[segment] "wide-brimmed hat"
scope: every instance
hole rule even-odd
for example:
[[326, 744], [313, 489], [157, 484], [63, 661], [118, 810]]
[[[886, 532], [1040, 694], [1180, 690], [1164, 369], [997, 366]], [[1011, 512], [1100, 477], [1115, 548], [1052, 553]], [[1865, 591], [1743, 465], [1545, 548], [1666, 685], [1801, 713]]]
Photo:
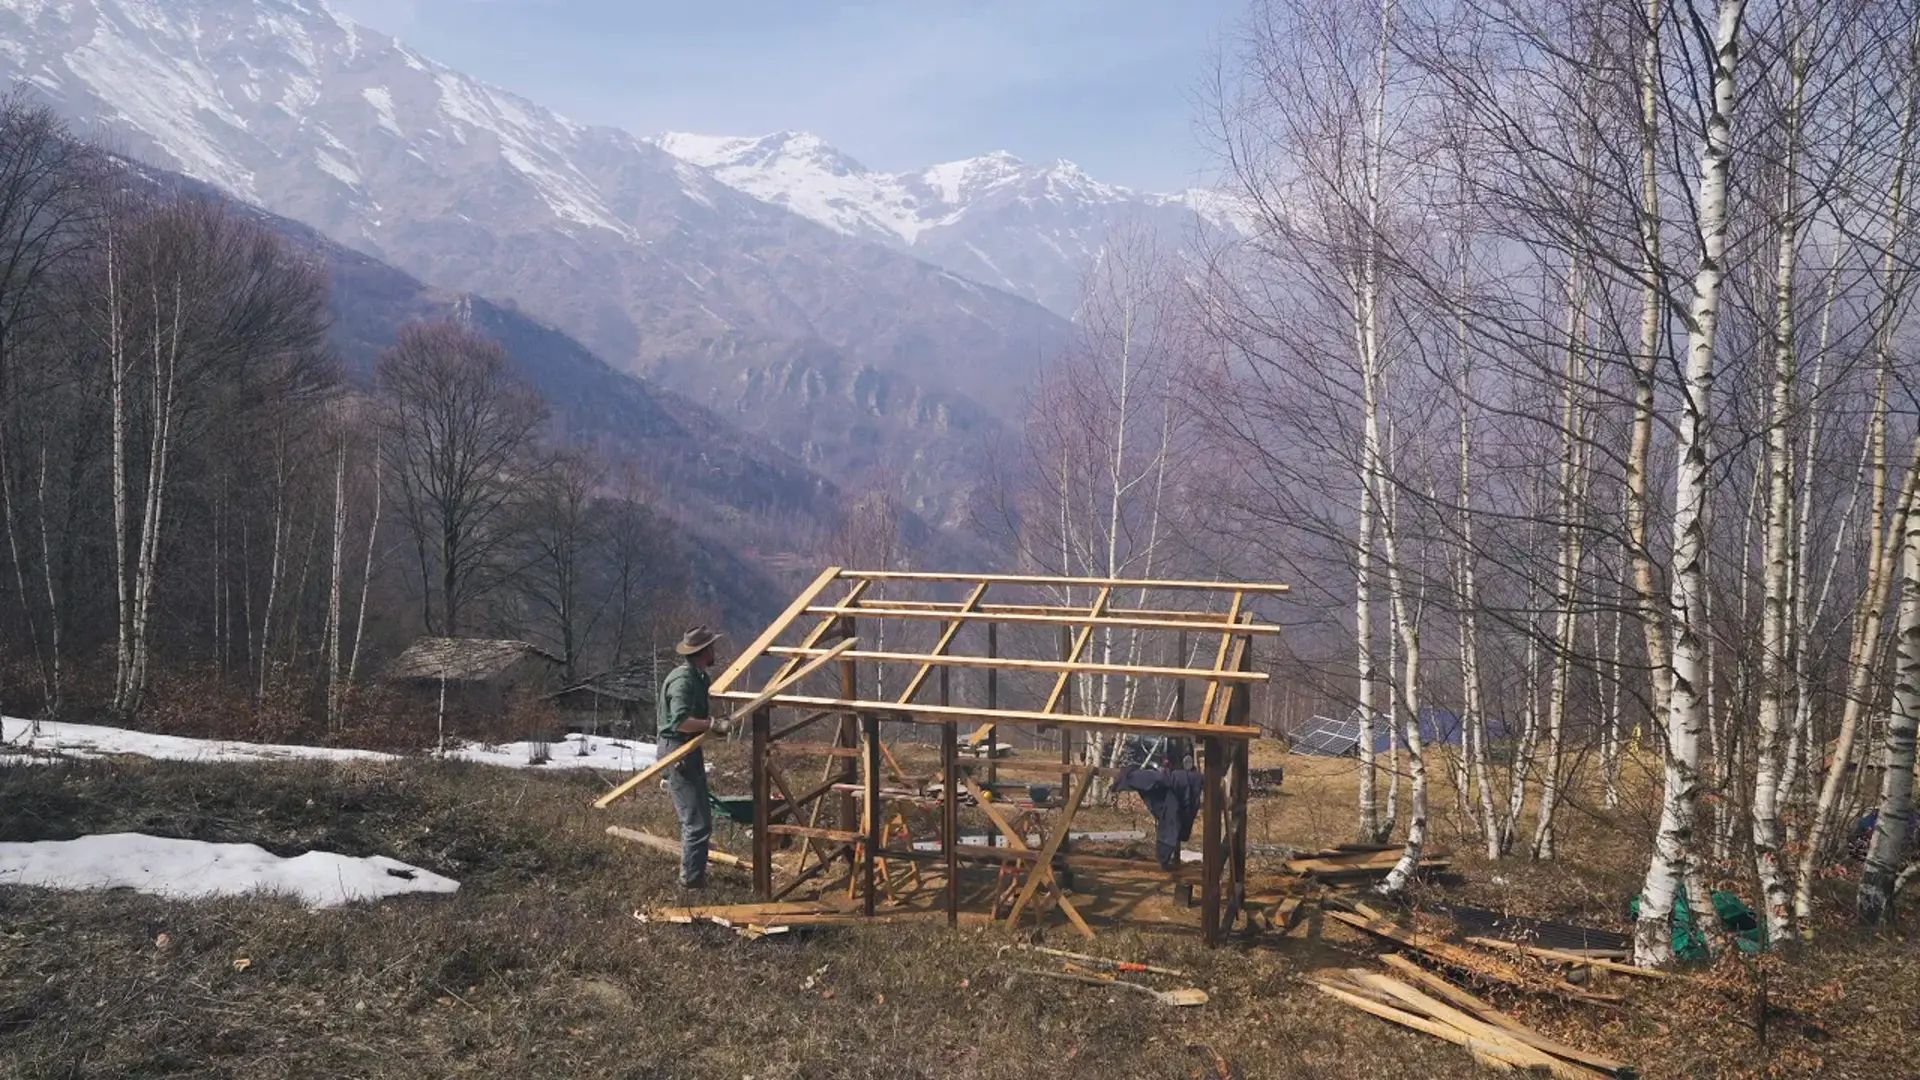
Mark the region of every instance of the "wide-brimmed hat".
[[697, 626], [686, 631], [679, 643], [675, 647], [676, 654], [683, 656], [690, 656], [700, 652], [713, 644], [724, 635], [705, 626]]

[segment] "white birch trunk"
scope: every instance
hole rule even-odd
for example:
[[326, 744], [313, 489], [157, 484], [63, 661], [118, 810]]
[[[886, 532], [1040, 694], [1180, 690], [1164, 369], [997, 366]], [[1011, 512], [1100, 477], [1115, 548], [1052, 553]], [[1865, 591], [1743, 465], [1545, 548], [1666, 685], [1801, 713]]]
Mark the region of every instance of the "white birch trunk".
[[[1793, 537], [1791, 546], [1793, 581], [1789, 623], [1793, 644], [1790, 654], [1794, 663], [1793, 682], [1795, 698], [1792, 727], [1779, 783], [1782, 798], [1787, 807], [1796, 805], [1801, 778], [1806, 775], [1805, 758], [1812, 740], [1813, 680], [1811, 670], [1811, 650], [1806, 647], [1808, 633], [1820, 622], [1825, 600], [1824, 587], [1818, 604], [1812, 600], [1808, 523], [1812, 513], [1812, 499], [1816, 484], [1822, 413], [1818, 409], [1809, 411], [1806, 421], [1806, 436], [1799, 467], [1800, 487], [1798, 507], [1792, 518]], [[1823, 375], [1831, 341], [1832, 317], [1838, 290], [1838, 265], [1829, 270], [1822, 310], [1820, 339], [1807, 399], [1820, 401], [1824, 385]], [[1837, 541], [1848, 533], [1859, 489], [1856, 484], [1833, 531]], [[1789, 845], [1797, 844], [1799, 837], [1789, 818], [1785, 832]]]
[[[1510, 784], [1508, 796], [1496, 835], [1498, 857], [1511, 853], [1517, 834], [1521, 814], [1524, 807], [1528, 778], [1533, 768], [1539, 725], [1538, 695], [1540, 646], [1537, 622], [1530, 614], [1525, 628], [1526, 642], [1523, 665], [1523, 678], [1527, 681], [1521, 732], [1517, 741], [1510, 770]], [[1530, 613], [1535, 609], [1535, 590], [1529, 585], [1527, 607]]]
[[133, 609], [128, 584], [128, 519], [130, 515], [127, 468], [127, 418], [126, 387], [128, 371], [115, 238], [110, 228], [105, 243], [106, 302], [108, 310], [108, 355], [110, 380], [111, 456], [114, 545], [114, 576], [116, 604], [116, 671], [112, 710], [123, 717], [131, 711], [129, 700], [133, 665], [132, 642]]
[[1372, 635], [1372, 555], [1373, 531], [1382, 493], [1380, 472], [1382, 449], [1379, 417], [1380, 338], [1378, 240], [1389, 51], [1395, 0], [1382, 2], [1370, 137], [1364, 156], [1364, 214], [1361, 261], [1355, 309], [1363, 404], [1363, 434], [1356, 570], [1356, 630], [1359, 683], [1358, 706], [1361, 763], [1360, 824], [1363, 837], [1378, 842], [1385, 834], [1377, 803], [1373, 735], [1375, 674]]
[[1455, 343], [1460, 367], [1458, 384], [1459, 412], [1457, 488], [1459, 548], [1456, 582], [1460, 660], [1464, 710], [1462, 738], [1463, 788], [1470, 783], [1477, 793], [1478, 809], [1477, 825], [1490, 860], [1500, 856], [1499, 828], [1487, 766], [1486, 730], [1477, 619], [1478, 587], [1475, 560], [1472, 473], [1474, 423], [1472, 407], [1473, 357], [1465, 314], [1468, 302], [1466, 243], [1463, 234], [1460, 267], [1460, 296], [1456, 306]]
[[[1904, 107], [1896, 157], [1889, 190], [1888, 238], [1880, 271], [1881, 301], [1876, 315], [1875, 346], [1878, 375], [1867, 437], [1872, 464], [1867, 583], [1855, 624], [1848, 689], [1830, 763], [1823, 778], [1795, 876], [1793, 913], [1805, 934], [1812, 912], [1812, 882], [1828, 840], [1842, 784], [1848, 773], [1866, 695], [1877, 665], [1882, 623], [1893, 574], [1894, 537], [1883, 537], [1887, 504], [1887, 393], [1893, 365], [1893, 333], [1906, 275], [1896, 260], [1906, 212], [1905, 186], [1920, 94], [1920, 77], [1914, 70], [1920, 59], [1920, 19], [1909, 27]], [[1920, 460], [1909, 466], [1909, 489]]]
[[1622, 754], [1622, 715], [1624, 696], [1622, 680], [1622, 664], [1624, 615], [1616, 610], [1611, 621], [1610, 645], [1606, 667], [1602, 757], [1603, 807], [1610, 810], [1619, 808], [1621, 800], [1618, 782], [1621, 770]]
[[1729, 213], [1727, 203], [1736, 72], [1746, 0], [1719, 0], [1714, 41], [1712, 103], [1701, 160], [1698, 213], [1704, 248], [1694, 284], [1677, 453], [1673, 531], [1674, 554], [1670, 604], [1673, 635], [1671, 649], [1672, 695], [1668, 711], [1661, 814], [1652, 857], [1642, 889], [1635, 938], [1635, 958], [1642, 964], [1664, 963], [1672, 958], [1671, 930], [1675, 896], [1685, 888], [1699, 929], [1709, 931], [1711, 908], [1695, 885], [1697, 878], [1695, 824], [1705, 687], [1706, 582], [1703, 562], [1707, 548], [1708, 455], [1716, 342]]
[[1401, 709], [1393, 721], [1402, 731], [1407, 747], [1407, 766], [1409, 774], [1409, 812], [1405, 843], [1394, 867], [1376, 888], [1383, 895], [1395, 895], [1405, 888], [1417, 869], [1426, 838], [1428, 815], [1428, 782], [1422, 737], [1419, 729], [1420, 701], [1420, 642], [1418, 605], [1410, 605], [1401, 556], [1397, 525], [1390, 514], [1384, 536], [1391, 621], [1398, 636], [1401, 667], [1398, 699]]
[[50, 697], [44, 712], [56, 718], [61, 713], [63, 693], [61, 630], [62, 619], [56, 587], [47, 511], [47, 489], [48, 459], [47, 448], [43, 445], [41, 449], [37, 490], [37, 509], [42, 567], [49, 617], [50, 657]]
[[288, 493], [285, 431], [276, 436], [274, 477], [273, 534], [266, 595], [264, 600], [259, 634], [260, 646], [258, 657], [256, 695], [264, 698], [268, 686], [272, 649], [273, 616], [278, 598], [284, 560], [284, 547], [290, 524], [288, 520]]
[[[1911, 484], [1899, 518], [1901, 542], [1901, 594], [1898, 622], [1897, 672], [1891, 713], [1885, 729], [1879, 807], [1855, 904], [1861, 922], [1873, 926], [1891, 919], [1896, 878], [1909, 861], [1908, 843], [1913, 809], [1916, 725], [1920, 725], [1920, 514], [1915, 513], [1915, 488]], [[1920, 439], [1916, 439], [1916, 453], [1920, 456]]]
[[1649, 468], [1656, 402], [1656, 383], [1663, 323], [1663, 308], [1660, 285], [1661, 233], [1657, 156], [1660, 47], [1659, 40], [1665, 0], [1646, 0], [1647, 38], [1643, 47], [1639, 74], [1641, 110], [1640, 137], [1642, 187], [1638, 215], [1642, 262], [1641, 317], [1637, 362], [1634, 375], [1634, 407], [1625, 472], [1627, 531], [1633, 583], [1645, 642], [1653, 699], [1653, 715], [1664, 716], [1670, 707], [1671, 675], [1665, 664], [1669, 652], [1664, 605], [1658, 597], [1658, 582], [1651, 546]]
[[336, 462], [327, 613], [323, 647], [326, 655], [327, 675], [327, 719], [329, 727], [337, 729], [340, 721], [342, 661], [342, 583], [345, 522], [345, 505], [346, 441], [343, 432]]
[[1561, 532], [1554, 587], [1556, 605], [1554, 647], [1547, 703], [1547, 747], [1532, 855], [1537, 860], [1553, 859], [1555, 852], [1554, 820], [1561, 793], [1565, 718], [1573, 652], [1576, 647], [1578, 578], [1583, 555], [1582, 532], [1577, 520], [1582, 500], [1582, 472], [1579, 344], [1583, 334], [1582, 272], [1577, 264], [1570, 273], [1567, 291], [1566, 355], [1562, 375], [1561, 431], [1562, 439], [1557, 514]]
[[367, 542], [363, 570], [362, 588], [358, 600], [353, 644], [350, 650], [345, 679], [345, 693], [350, 694], [356, 684], [358, 663], [361, 652], [368, 597], [371, 591], [376, 540], [381, 514], [381, 497], [383, 489], [376, 471], [373, 481], [374, 502], [368, 524]]
[[1794, 644], [1791, 637], [1793, 512], [1791, 424], [1796, 410], [1795, 385], [1798, 364], [1793, 303], [1799, 229], [1798, 162], [1800, 124], [1808, 64], [1805, 43], [1796, 45], [1792, 63], [1787, 139], [1775, 288], [1776, 310], [1771, 345], [1774, 361], [1774, 376], [1766, 438], [1767, 484], [1760, 685], [1751, 822], [1755, 864], [1770, 941], [1788, 941], [1792, 933], [1791, 897], [1780, 863], [1780, 745], [1787, 722], [1786, 708], [1789, 671], [1798, 670], [1799, 663], [1788, 655]]
[[171, 324], [162, 331], [158, 288], [154, 290], [155, 315], [151, 401], [153, 409], [146, 490], [134, 585], [132, 637], [132, 669], [124, 707], [128, 713], [138, 710], [147, 682], [153, 590], [158, 579], [164, 509], [178, 399], [177, 386], [183, 300], [178, 281], [174, 283]]

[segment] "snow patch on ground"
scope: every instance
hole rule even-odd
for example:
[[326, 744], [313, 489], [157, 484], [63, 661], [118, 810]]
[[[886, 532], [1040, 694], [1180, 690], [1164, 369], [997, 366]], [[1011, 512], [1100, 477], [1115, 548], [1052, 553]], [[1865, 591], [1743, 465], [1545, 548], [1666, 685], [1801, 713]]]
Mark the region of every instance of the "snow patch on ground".
[[136, 833], [90, 835], [73, 840], [0, 843], [0, 884], [73, 890], [126, 889], [180, 900], [265, 893], [292, 897], [316, 909], [416, 892], [450, 894], [460, 887], [456, 881], [384, 856], [354, 857], [314, 850], [291, 858], [277, 856], [256, 845], [165, 838]]
[[[591, 768], [611, 771], [636, 772], [652, 764], [657, 759], [657, 747], [654, 743], [570, 734], [564, 741], [551, 743], [520, 742], [489, 746], [475, 744], [448, 751], [447, 759], [509, 767], [555, 769]], [[543, 748], [547, 756], [544, 762], [534, 761]]]
[[[0, 763], [30, 763], [66, 759], [95, 759], [119, 755], [198, 762], [258, 762], [291, 760], [342, 761], [401, 761], [404, 756], [369, 750], [214, 740], [156, 734], [106, 726], [43, 721], [35, 735], [28, 720], [0, 717]], [[657, 756], [655, 743], [573, 734], [557, 742], [518, 742], [495, 745], [471, 744], [448, 750], [447, 759], [506, 767], [554, 769], [590, 768], [633, 773], [653, 763]]]
[[221, 741], [150, 733], [105, 726], [49, 721], [41, 721], [37, 735], [28, 721], [14, 718], [0, 718], [0, 742], [8, 753], [0, 753], [0, 762], [19, 760], [41, 760], [40, 755], [85, 759], [130, 755], [154, 759], [211, 762], [252, 762], [282, 760], [350, 761], [355, 760], [394, 760], [396, 756], [369, 750]]

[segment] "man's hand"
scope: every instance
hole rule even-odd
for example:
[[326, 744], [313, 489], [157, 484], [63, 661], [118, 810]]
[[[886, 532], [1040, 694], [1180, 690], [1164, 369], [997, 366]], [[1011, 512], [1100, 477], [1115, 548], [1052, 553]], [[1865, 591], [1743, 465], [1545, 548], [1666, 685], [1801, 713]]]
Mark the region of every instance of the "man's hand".
[[716, 717], [709, 720], [709, 730], [717, 734], [728, 735], [733, 729], [732, 721], [723, 717]]

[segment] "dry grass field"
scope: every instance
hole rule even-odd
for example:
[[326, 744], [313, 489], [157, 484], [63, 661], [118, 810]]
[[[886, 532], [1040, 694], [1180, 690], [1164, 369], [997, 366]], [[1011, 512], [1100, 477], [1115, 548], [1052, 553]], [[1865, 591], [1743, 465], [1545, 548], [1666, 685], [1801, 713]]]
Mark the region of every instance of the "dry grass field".
[[[1057, 921], [1037, 932], [899, 925], [820, 929], [750, 943], [718, 927], [637, 923], [634, 908], [683, 902], [670, 860], [605, 837], [609, 821], [670, 832], [666, 797], [650, 790], [605, 814], [586, 809], [602, 778], [423, 761], [372, 765], [212, 765], [133, 761], [0, 768], [0, 842], [121, 831], [257, 844], [285, 854], [311, 849], [392, 856], [461, 880], [460, 893], [317, 911], [270, 899], [182, 903], [129, 894], [0, 889], [0, 1077], [712, 1077], [716, 1078], [1441, 1077], [1479, 1074], [1464, 1050], [1357, 1013], [1315, 992], [1304, 979], [1318, 968], [1367, 964], [1380, 945], [1329, 921], [1208, 951], [1188, 932], [1121, 928], [1103, 933], [1090, 951], [1185, 969], [1212, 998], [1203, 1008], [1173, 1009], [1139, 995], [1019, 975], [1035, 958], [1008, 947], [1016, 939], [1084, 947]], [[1920, 1027], [1920, 958], [1905, 933], [1864, 941], [1835, 921], [1800, 955], [1725, 960], [1684, 980], [1632, 985], [1621, 1009], [1492, 995], [1502, 1007], [1558, 1039], [1633, 1062], [1645, 1077], [1823, 1076], [1887, 1078], [1920, 1074], [1910, 1039]], [[1566, 816], [1561, 861], [1486, 863], [1456, 831], [1450, 790], [1436, 785], [1439, 840], [1455, 853], [1454, 875], [1417, 892], [1415, 905], [1437, 897], [1618, 929], [1638, 879], [1651, 802], [1639, 777], [1627, 807], [1609, 813], [1578, 797]], [[1309, 845], [1349, 838], [1353, 765], [1293, 758], [1282, 792], [1254, 801], [1253, 836], [1257, 843]], [[717, 871], [706, 902], [748, 899], [745, 877]], [[1087, 825], [1144, 824], [1137, 802], [1090, 814]], [[719, 790], [743, 790], [728, 750], [720, 759]], [[723, 824], [720, 845], [743, 852], [743, 836]]]

